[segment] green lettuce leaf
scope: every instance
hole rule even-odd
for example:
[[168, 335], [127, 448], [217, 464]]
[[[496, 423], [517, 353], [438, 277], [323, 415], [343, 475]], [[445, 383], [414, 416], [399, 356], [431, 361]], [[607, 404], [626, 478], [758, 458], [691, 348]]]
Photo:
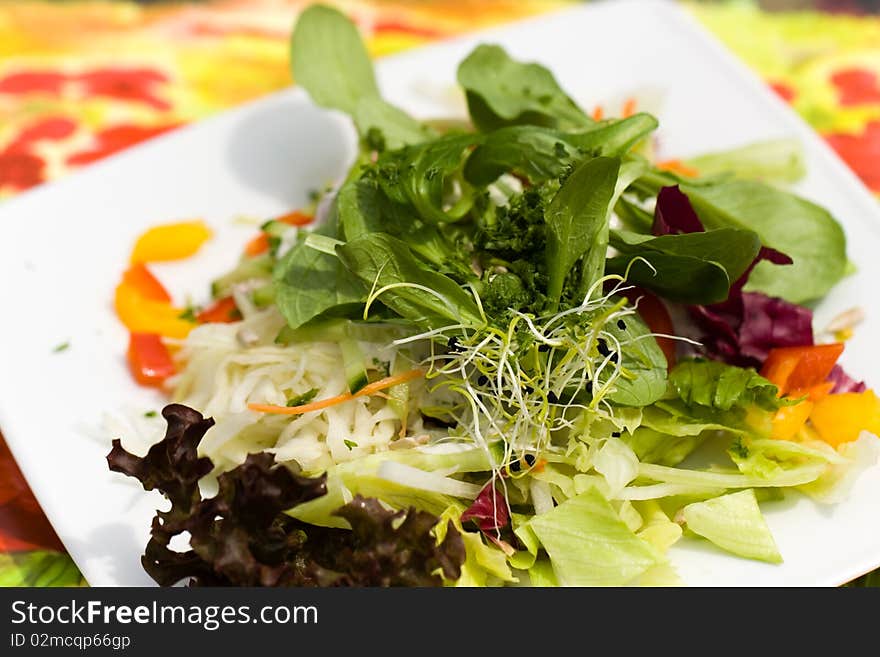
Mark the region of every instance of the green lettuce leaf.
[[793, 264], [782, 267], [774, 265], [767, 261], [760, 262], [751, 273], [744, 290], [761, 292], [773, 297], [780, 297], [793, 303], [802, 303], [823, 297], [844, 275], [847, 261], [845, 249], [846, 241], [842, 228], [826, 209], [787, 192], [753, 181], [733, 180], [715, 184], [682, 186], [706, 229], [730, 227], [751, 229], [758, 234], [763, 245], [781, 251], [793, 259]]
[[698, 171], [701, 176], [730, 175], [741, 178], [771, 182], [793, 183], [801, 179], [807, 173], [801, 143], [795, 139], [774, 139], [754, 143], [728, 150], [709, 153], [686, 159], [684, 164]]
[[765, 561], [772, 563], [781, 563], [782, 559], [771, 533], [761, 512], [753, 490], [750, 489], [687, 505], [682, 509], [682, 514], [689, 530], [705, 538], [725, 550], [742, 557]]
[[[841, 502], [847, 498], [854, 483], [865, 470], [875, 465], [880, 459], [880, 439], [864, 432], [856, 441], [841, 445], [838, 452], [828, 448], [831, 452], [840, 457], [841, 461], [829, 460], [829, 465], [824, 474], [812, 483], [799, 487], [799, 489], [818, 502], [825, 504], [835, 504]], [[824, 442], [819, 445], [824, 447]]]
[[596, 489], [591, 489], [564, 502], [550, 511], [535, 517], [527, 524], [550, 558], [558, 583], [564, 586], [586, 586], [595, 585], [618, 586], [624, 585], [663, 560], [659, 551], [651, 544], [635, 535], [620, 518], [610, 503]]
[[[740, 437], [731, 444], [728, 450], [728, 454], [743, 474], [768, 479], [778, 476], [785, 471], [806, 464], [813, 464], [830, 467], [852, 465], [851, 461], [828, 445], [819, 441], [809, 444], [783, 440], [769, 439], [751, 439], [747, 437]], [[822, 474], [823, 479], [830, 473]]]
[[534, 587], [556, 587], [560, 585], [553, 569], [553, 565], [549, 559], [542, 559], [535, 562], [533, 566], [528, 569], [530, 585]]
[[670, 373], [669, 381], [675, 394], [687, 404], [713, 408], [726, 412], [735, 406], [744, 406], [756, 404], [768, 410], [778, 408], [781, 403], [777, 396], [778, 390], [776, 386], [753, 370], [728, 365], [718, 361], [695, 359], [680, 362]]

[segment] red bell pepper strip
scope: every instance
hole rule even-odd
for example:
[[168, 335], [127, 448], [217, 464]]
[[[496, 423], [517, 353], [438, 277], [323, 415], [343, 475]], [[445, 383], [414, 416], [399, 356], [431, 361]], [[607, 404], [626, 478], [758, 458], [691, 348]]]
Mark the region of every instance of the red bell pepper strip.
[[159, 386], [169, 377], [176, 373], [176, 369], [168, 350], [158, 334], [131, 332], [127, 356], [130, 369], [138, 383], [149, 386]]
[[241, 319], [241, 315], [237, 307], [233, 297], [229, 296], [220, 299], [210, 306], [199, 312], [196, 316], [198, 323], [229, 323], [237, 321]]
[[[658, 297], [641, 289], [632, 295], [638, 299], [637, 312], [648, 326], [652, 334], [675, 335], [672, 319], [666, 307]], [[673, 339], [665, 337], [657, 337], [656, 341], [666, 357], [669, 370], [676, 364], [676, 345]]]

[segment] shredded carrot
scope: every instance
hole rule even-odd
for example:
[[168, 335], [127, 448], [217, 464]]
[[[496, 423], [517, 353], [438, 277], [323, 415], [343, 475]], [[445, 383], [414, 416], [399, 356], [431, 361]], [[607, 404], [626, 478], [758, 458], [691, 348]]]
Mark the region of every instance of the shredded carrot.
[[685, 164], [681, 160], [675, 159], [671, 159], [657, 163], [657, 167], [662, 170], [673, 172], [685, 177], [696, 177], [700, 174], [697, 170]]
[[629, 97], [624, 103], [622, 109], [622, 117], [625, 118], [632, 116], [636, 112], [637, 102], [634, 97]]
[[395, 375], [389, 376], [369, 384], [356, 393], [354, 397], [371, 395], [379, 391], [405, 383], [419, 377], [423, 376], [423, 371], [418, 369], [414, 369]]
[[602, 105], [597, 105], [592, 112], [592, 116], [593, 120], [597, 121], [601, 121], [604, 117], [604, 109]]
[[252, 403], [247, 405], [250, 410], [269, 414], [290, 415], [297, 415], [319, 410], [345, 402], [358, 397], [373, 395], [385, 389], [408, 382], [423, 375], [421, 370], [415, 369], [381, 379], [366, 386], [354, 394], [346, 393], [326, 399], [297, 406], [291, 407]]
[[269, 414], [290, 415], [297, 415], [326, 408], [355, 398], [351, 393], [344, 393], [344, 394], [318, 401], [298, 406], [291, 407], [252, 403], [247, 405], [249, 409], [255, 411]]
[[259, 255], [269, 250], [269, 243], [267, 235], [262, 232], [247, 243], [244, 250], [245, 254], [252, 257]]

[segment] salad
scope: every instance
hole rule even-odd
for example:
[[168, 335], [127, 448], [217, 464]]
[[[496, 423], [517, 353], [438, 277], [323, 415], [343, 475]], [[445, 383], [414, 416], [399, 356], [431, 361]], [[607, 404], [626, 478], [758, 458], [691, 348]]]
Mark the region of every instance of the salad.
[[627, 103], [617, 119], [578, 107], [544, 66], [513, 60], [500, 46], [480, 45], [458, 65], [458, 82], [468, 103], [468, 120], [420, 122], [382, 98], [357, 29], [337, 10], [313, 5], [300, 16], [292, 39], [292, 74], [317, 104], [350, 115], [359, 135], [359, 153], [347, 175], [316, 196], [313, 205], [265, 222], [231, 271], [211, 283], [212, 303], [180, 310], [150, 271], [148, 263], [192, 255], [211, 234], [199, 221], [161, 226], [140, 237], [116, 294], [116, 311], [131, 332], [128, 359], [137, 381], [166, 389], [172, 402], [163, 409], [165, 437], [138, 456], [114, 439], [108, 466], [167, 496], [171, 507], [156, 514], [142, 563], [158, 584], [320, 586], [670, 585], [680, 583], [667, 553], [684, 536], [740, 558], [780, 563], [783, 559], [760, 509], [793, 491], [828, 505], [842, 500], [855, 476], [878, 458], [880, 403], [873, 392], [847, 375], [837, 362], [860, 315], [856, 308], [815, 332], [809, 304], [821, 299], [850, 271], [843, 230], [826, 210], [784, 189], [804, 171], [796, 145], [781, 140], [682, 161], [656, 162], [651, 143], [658, 120]]

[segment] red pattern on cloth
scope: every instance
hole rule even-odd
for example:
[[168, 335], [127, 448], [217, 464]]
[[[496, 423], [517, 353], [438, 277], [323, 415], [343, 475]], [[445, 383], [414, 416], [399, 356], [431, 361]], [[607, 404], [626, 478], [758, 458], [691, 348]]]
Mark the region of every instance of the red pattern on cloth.
[[835, 72], [831, 77], [832, 84], [836, 87], [839, 97], [839, 101], [842, 106], [848, 106], [880, 103], [880, 82], [877, 75], [873, 71], [855, 68], [851, 68]]
[[0, 552], [9, 552], [44, 549], [62, 551], [63, 546], [43, 513], [4, 441], [0, 436], [0, 519]]
[[868, 123], [863, 132], [858, 134], [832, 134], [826, 136], [826, 140], [872, 191], [880, 193], [880, 119]]
[[180, 124], [174, 123], [156, 126], [117, 125], [98, 131], [94, 136], [94, 146], [74, 153], [66, 159], [66, 163], [71, 166], [78, 166], [90, 163], [121, 151], [131, 146], [179, 127]]

